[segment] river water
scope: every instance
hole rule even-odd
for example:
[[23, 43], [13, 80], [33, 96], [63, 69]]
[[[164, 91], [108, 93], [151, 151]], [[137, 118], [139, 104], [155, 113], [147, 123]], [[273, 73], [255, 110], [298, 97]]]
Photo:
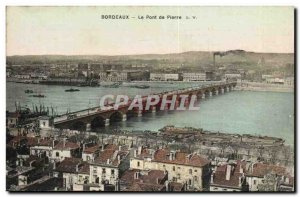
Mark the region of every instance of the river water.
[[[264, 135], [280, 137], [286, 140], [287, 144], [293, 144], [294, 138], [294, 93], [268, 92], [242, 91], [234, 91], [221, 95], [213, 97], [200, 101], [200, 111], [158, 111], [155, 113], [149, 113], [145, 114], [141, 117], [133, 117], [124, 122], [115, 123], [105, 129], [146, 130], [156, 131], [166, 125], [173, 125], [181, 127], [186, 126], [200, 128], [207, 130], [232, 133]], [[64, 92], [71, 87], [65, 86], [53, 86], [7, 82], [6, 96], [7, 100], [6, 105], [6, 109], [10, 111], [15, 111], [15, 102], [19, 102], [23, 106], [27, 105], [31, 110], [33, 104], [38, 105], [43, 104], [49, 107], [53, 106], [55, 110], [58, 114], [62, 114], [68, 111], [76, 111], [99, 105], [100, 98], [104, 95], [109, 94], [115, 95], [120, 94], [127, 95], [131, 97], [135, 95], [144, 95], [177, 89], [185, 87], [197, 86], [201, 83], [153, 83], [149, 89], [141, 89], [126, 87], [113, 88], [95, 87], [78, 87], [79, 92]], [[47, 97], [41, 98], [31, 97], [23, 91], [30, 89]]]

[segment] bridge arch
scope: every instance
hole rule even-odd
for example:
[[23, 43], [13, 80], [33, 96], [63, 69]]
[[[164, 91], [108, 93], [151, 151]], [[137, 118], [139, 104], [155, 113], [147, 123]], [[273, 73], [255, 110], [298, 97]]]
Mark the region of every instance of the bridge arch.
[[95, 129], [100, 128], [105, 126], [105, 119], [103, 117], [99, 116], [95, 117], [91, 122], [91, 129]]
[[207, 89], [204, 91], [205, 97], [209, 97], [210, 95], [210, 91], [211, 90]]
[[221, 86], [219, 86], [218, 89], [219, 94], [223, 92], [222, 91], [223, 87]]
[[123, 113], [119, 111], [116, 111], [112, 113], [109, 118], [111, 123], [114, 122], [121, 122], [123, 119]]
[[216, 91], [217, 93], [217, 88], [214, 87], [211, 89], [212, 95], [216, 95], [217, 94]]
[[77, 121], [75, 122], [71, 125], [71, 129], [74, 130], [85, 131], [86, 129], [86, 124], [84, 122], [80, 121]]

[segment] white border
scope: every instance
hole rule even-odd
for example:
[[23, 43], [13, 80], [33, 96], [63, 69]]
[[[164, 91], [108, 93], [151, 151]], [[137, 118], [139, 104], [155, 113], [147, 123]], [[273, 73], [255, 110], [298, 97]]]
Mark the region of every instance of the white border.
[[[40, 6], [44, 5], [53, 6], [74, 5], [73, 6], [79, 5], [81, 6], [104, 5], [154, 5], [152, 6], [159, 5], [164, 6], [168, 5], [189, 6], [294, 6], [299, 9], [299, 1], [293, 0], [256, 0], [248, 1], [226, 0], [221, 1], [217, 0], [204, 1], [190, 0], [186, 0], [182, 1], [178, 0], [171, 1], [153, 0], [145, 0], [141, 1], [135, 0], [103, 0], [99, 2], [95, 0], [86, 0], [82, 1], [78, 0], [65, 0], [63, 3], [62, 0], [43, 0], [45, 1], [37, 0], [0, 0], [0, 49], [1, 53], [0, 60], [1, 58], [0, 71], [0, 75], [1, 81], [0, 86], [1, 92], [3, 96], [0, 97], [0, 116], [2, 132], [1, 133], [1, 154], [3, 158], [5, 154], [5, 127], [6, 93], [6, 84], [5, 86], [6, 78], [5, 69], [6, 65], [5, 40], [5, 25], [6, 21], [5, 12], [6, 6], [31, 5]], [[0, 164], [1, 168], [1, 177], [0, 181], [1, 189], [1, 196], [6, 196], [11, 195], [5, 191], [5, 167], [6, 163], [2, 157]], [[116, 196], [120, 194], [99, 194], [102, 196]], [[60, 193], [58, 194], [49, 194], [51, 195], [62, 196], [68, 193]], [[218, 194], [203, 194], [205, 195], [213, 196]], [[252, 194], [258, 196], [264, 196], [264, 194]], [[297, 93], [299, 90], [299, 83], [297, 83]], [[297, 135], [297, 142], [299, 142], [299, 132]], [[297, 188], [299, 191], [299, 184], [297, 180]], [[297, 158], [299, 158], [299, 151], [297, 151]], [[89, 193], [82, 193], [79, 195], [86, 195]], [[298, 69], [297, 75], [299, 78], [299, 67]], [[142, 195], [140, 194], [128, 194], [131, 195]], [[297, 122], [299, 122], [299, 115], [297, 118]], [[187, 194], [178, 194], [182, 196]], [[39, 193], [36, 195], [40, 195], [43, 193]], [[72, 196], [75, 193], [71, 193]], [[198, 193], [193, 195], [199, 195]], [[297, 111], [300, 109], [298, 107]], [[27, 195], [23, 193], [22, 195]], [[298, 20], [297, 25], [298, 27]]]

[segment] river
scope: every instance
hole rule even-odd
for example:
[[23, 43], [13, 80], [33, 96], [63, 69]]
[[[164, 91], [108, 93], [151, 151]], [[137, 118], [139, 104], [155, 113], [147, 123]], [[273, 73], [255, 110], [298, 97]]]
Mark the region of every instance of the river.
[[[202, 128], [206, 130], [225, 132], [231, 133], [265, 135], [283, 138], [289, 144], [293, 144], [294, 138], [294, 93], [270, 92], [240, 91], [234, 91], [221, 95], [212, 97], [201, 101], [199, 111], [161, 111], [145, 114], [141, 117], [133, 117], [124, 122], [116, 123], [105, 129], [112, 129], [116, 128], [130, 130], [149, 130], [156, 131], [166, 125], [173, 125], [181, 127], [187, 126], [190, 127]], [[110, 94], [116, 95], [119, 94], [127, 95], [131, 97], [135, 95], [143, 95], [199, 85], [199, 83], [153, 83], [149, 89], [141, 89], [126, 87], [113, 88], [95, 87], [78, 87], [79, 92], [64, 92], [71, 87], [65, 86], [53, 86], [7, 82], [6, 91], [6, 109], [10, 111], [15, 111], [15, 102], [19, 102], [23, 106], [27, 105], [31, 110], [33, 103], [37, 105], [42, 104], [49, 107], [53, 106], [58, 114], [66, 113], [68, 111], [75, 111], [98, 105], [100, 99], [103, 95]], [[45, 98], [30, 97], [24, 92], [27, 88], [46, 96]]]

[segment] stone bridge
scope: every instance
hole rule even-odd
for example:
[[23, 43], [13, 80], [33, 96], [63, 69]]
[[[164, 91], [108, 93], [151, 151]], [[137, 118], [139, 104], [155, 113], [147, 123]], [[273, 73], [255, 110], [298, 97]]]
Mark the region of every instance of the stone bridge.
[[[220, 82], [207, 85], [203, 85], [198, 87], [185, 88], [172, 91], [164, 92], [155, 94], [159, 96], [159, 101], [157, 104], [153, 105], [147, 110], [145, 109], [147, 96], [142, 96], [143, 106], [143, 111], [136, 107], [131, 110], [128, 109], [132, 100], [129, 100], [128, 104], [122, 105], [116, 110], [113, 107], [114, 103], [107, 104], [105, 110], [101, 109], [100, 106], [70, 113], [59, 116], [54, 119], [54, 124], [55, 128], [68, 129], [84, 131], [85, 130], [95, 129], [107, 126], [115, 122], [124, 121], [133, 116], [141, 116], [145, 113], [154, 113], [161, 108], [162, 100], [163, 96], [171, 99], [173, 95], [177, 95], [176, 100], [175, 109], [181, 101], [180, 95], [189, 95], [187, 100], [184, 104], [185, 106], [189, 104], [191, 98], [194, 94], [197, 98], [197, 101], [210, 97], [217, 95], [223, 94], [232, 90], [236, 86], [236, 82], [224, 83], [226, 82]], [[170, 104], [166, 104], [164, 109], [167, 110]]]

